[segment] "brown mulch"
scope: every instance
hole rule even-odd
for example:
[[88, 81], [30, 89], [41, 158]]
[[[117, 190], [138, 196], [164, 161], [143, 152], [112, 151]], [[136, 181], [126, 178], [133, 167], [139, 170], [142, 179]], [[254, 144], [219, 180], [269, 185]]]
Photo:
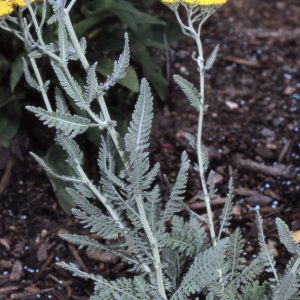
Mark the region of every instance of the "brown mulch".
[[[287, 257], [276, 237], [275, 218], [282, 217], [293, 231], [300, 230], [300, 117], [300, 62], [297, 58], [300, 51], [300, 4], [298, 0], [275, 1], [232, 0], [230, 4], [223, 8], [211, 19], [204, 32], [204, 42], [207, 55], [217, 42], [221, 45], [219, 58], [207, 77], [207, 102], [210, 109], [205, 116], [204, 139], [209, 151], [211, 167], [216, 173], [218, 194], [213, 204], [217, 215], [222, 207], [223, 200], [226, 195], [229, 176], [234, 178], [236, 193], [234, 208], [233, 227], [241, 226], [246, 241], [245, 256], [249, 258], [256, 254], [256, 231], [254, 208], [260, 208], [264, 221], [268, 245], [273, 251], [280, 265], [286, 263]], [[40, 132], [35, 133], [31, 129], [26, 117], [21, 131], [9, 150], [0, 149], [0, 299], [87, 299], [92, 290], [92, 284], [75, 278], [55, 265], [57, 261], [75, 262], [85, 269], [112, 278], [126, 268], [113, 257], [89, 255], [66, 244], [56, 235], [60, 232], [83, 232], [75, 220], [64, 213], [58, 205], [49, 182], [43, 171], [29, 155], [29, 151], [45, 153], [50, 142], [49, 137], [40, 140]], [[153, 160], [161, 162], [162, 174], [166, 173], [172, 180], [176, 174], [181, 152], [187, 148], [184, 132], [196, 133], [197, 114], [187, 103], [177, 87], [172, 84], [170, 98], [166, 105], [157, 104], [152, 137], [151, 151]], [[191, 41], [182, 41], [171, 53], [171, 71], [197, 82], [195, 67], [190, 58], [190, 54], [194, 49]], [[197, 200], [199, 185], [196, 175], [191, 175], [187, 201], [199, 214], [205, 215], [205, 208]], [[195, 154], [188, 148], [191, 159], [195, 160]]]

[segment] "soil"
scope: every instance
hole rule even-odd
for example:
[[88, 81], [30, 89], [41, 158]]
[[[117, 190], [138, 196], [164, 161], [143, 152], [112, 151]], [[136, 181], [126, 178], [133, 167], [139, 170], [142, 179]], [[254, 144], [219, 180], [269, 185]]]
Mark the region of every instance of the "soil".
[[[264, 221], [264, 227], [268, 245], [272, 250], [279, 265], [284, 265], [289, 258], [276, 238], [275, 218], [279, 217], [285, 220], [293, 231], [300, 230], [300, 108], [300, 61], [298, 57], [300, 50], [300, 4], [298, 0], [273, 1], [243, 0], [233, 0], [210, 19], [204, 31], [204, 44], [207, 56], [216, 44], [220, 44], [220, 55], [214, 67], [207, 76], [207, 102], [209, 109], [205, 116], [204, 141], [208, 148], [211, 169], [215, 170], [218, 193], [213, 205], [217, 217], [227, 192], [227, 181], [231, 175], [234, 179], [236, 196], [234, 201], [233, 228], [240, 226], [245, 238], [245, 256], [250, 259], [255, 256], [257, 249], [255, 218], [255, 209], [259, 208]], [[29, 151], [45, 153], [51, 143], [52, 133], [40, 134], [31, 128], [38, 123], [32, 124], [25, 112], [22, 128], [9, 150], [0, 148], [0, 299], [87, 299], [92, 290], [92, 284], [75, 278], [55, 265], [56, 261], [76, 262], [84, 269], [112, 278], [125, 267], [108, 256], [91, 257], [67, 244], [58, 237], [58, 233], [69, 231], [75, 233], [83, 231], [74, 219], [64, 213], [58, 205], [50, 183], [41, 168], [29, 155]], [[197, 113], [190, 107], [176, 86], [172, 84], [170, 88], [170, 98], [165, 105], [157, 104], [152, 137], [151, 150], [153, 161], [160, 161], [162, 168], [161, 175], [167, 173], [171, 182], [177, 172], [181, 152], [186, 149], [185, 132], [197, 133]], [[197, 83], [197, 74], [189, 53], [195, 50], [191, 41], [184, 40], [171, 53], [171, 72], [185, 76]], [[205, 216], [205, 210], [197, 198], [199, 183], [196, 175], [191, 175], [186, 202], [201, 215]], [[195, 160], [194, 150], [187, 148], [191, 159]]]

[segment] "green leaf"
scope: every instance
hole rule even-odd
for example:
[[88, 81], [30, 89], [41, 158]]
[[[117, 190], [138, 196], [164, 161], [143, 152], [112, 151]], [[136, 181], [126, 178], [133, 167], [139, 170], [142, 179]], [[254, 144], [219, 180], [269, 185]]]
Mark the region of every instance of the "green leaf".
[[[7, 60], [5, 56], [3, 56], [0, 52], [0, 69], [1, 71], [0, 76], [0, 80], [6, 76], [7, 76], [7, 73], [6, 73], [9, 69], [10, 64], [8, 60]], [[1, 44], [0, 46], [1, 48]], [[2, 48], [1, 49], [2, 51]]]
[[3, 86], [1, 87], [0, 88], [0, 109], [4, 108], [7, 105], [12, 102], [19, 100], [19, 99], [23, 99], [26, 95], [23, 89], [21, 88], [16, 88], [14, 92], [15, 93], [12, 93], [9, 86]]
[[[139, 91], [139, 82], [137, 74], [135, 70], [130, 66], [129, 66], [126, 71], [126, 76], [117, 82], [121, 85], [136, 93]], [[112, 73], [114, 64], [112, 60], [108, 59], [104, 59], [98, 64], [97, 68], [97, 72], [102, 75], [104, 76], [108, 76]]]
[[[49, 150], [46, 156], [45, 161], [52, 170], [58, 174], [64, 174], [70, 176], [75, 176], [75, 172], [73, 170], [65, 161], [67, 158], [66, 152], [58, 145], [53, 145]], [[66, 187], [72, 187], [72, 184], [68, 183], [56, 178], [48, 173], [47, 174], [53, 188], [54, 192], [61, 207], [69, 216], [71, 213], [71, 209], [75, 207], [75, 203], [73, 201], [71, 197], [66, 191]], [[59, 157], [61, 159], [56, 159]]]
[[152, 56], [149, 55], [145, 49], [141, 49], [138, 51], [133, 48], [132, 49], [133, 53], [134, 51], [134, 56], [139, 63], [142, 67], [143, 73], [144, 75], [151, 84], [155, 90], [161, 101], [165, 101], [168, 93], [168, 82], [162, 73], [160, 64], [160, 60], [156, 59]]
[[10, 81], [10, 87], [13, 92], [16, 86], [20, 80], [23, 74], [23, 66], [22, 55], [19, 55], [11, 66]]
[[18, 130], [19, 124], [21, 117], [21, 111], [20, 104], [16, 102], [13, 102], [0, 111], [0, 145], [7, 147], [9, 146], [11, 141], [17, 132]]

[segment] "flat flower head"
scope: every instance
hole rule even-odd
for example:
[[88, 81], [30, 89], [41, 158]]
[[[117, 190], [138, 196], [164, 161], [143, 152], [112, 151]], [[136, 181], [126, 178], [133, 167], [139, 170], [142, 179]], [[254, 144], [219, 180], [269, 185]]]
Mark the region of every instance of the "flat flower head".
[[[25, 7], [26, 5], [26, 1], [24, 0], [10, 0], [10, 2], [14, 5], [22, 7]], [[30, 0], [31, 4], [34, 0]]]
[[[0, 0], [0, 17], [11, 14], [17, 7], [25, 7], [26, 5], [26, 1], [24, 0]], [[30, 0], [30, 2], [33, 2], [35, 0]]]
[[12, 1], [6, 0], [0, 0], [0, 17], [6, 15], [7, 15], [13, 12], [13, 6], [11, 2]]
[[163, 3], [168, 4], [178, 4], [182, 3], [186, 4], [204, 6], [217, 6], [225, 4], [228, 0], [161, 0]]

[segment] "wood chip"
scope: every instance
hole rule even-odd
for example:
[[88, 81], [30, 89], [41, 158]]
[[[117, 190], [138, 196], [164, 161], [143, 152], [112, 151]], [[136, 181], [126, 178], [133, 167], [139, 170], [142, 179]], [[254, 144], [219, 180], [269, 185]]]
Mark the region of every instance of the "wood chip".
[[257, 195], [258, 193], [258, 191], [249, 189], [243, 187], [239, 187], [239, 188], [234, 189], [234, 194], [238, 196], [250, 196]]
[[43, 261], [47, 260], [48, 255], [47, 250], [47, 245], [43, 243], [39, 246], [37, 253], [37, 258], [39, 262], [43, 262]]
[[245, 197], [245, 202], [251, 205], [256, 205], [265, 206], [271, 204], [273, 200], [272, 198], [264, 195], [258, 194], [250, 196], [246, 198]]
[[296, 231], [292, 233], [293, 238], [296, 243], [300, 243], [300, 230]]
[[280, 153], [280, 154], [278, 158], [278, 162], [281, 163], [284, 161], [287, 156], [287, 155], [290, 150], [292, 146], [292, 141], [290, 140], [288, 140], [285, 144]]
[[254, 68], [259, 68], [262, 66], [255, 60], [249, 60], [233, 56], [228, 56], [224, 58], [227, 61], [233, 62], [238, 64]]
[[85, 272], [89, 273], [89, 271], [85, 264], [81, 258], [77, 250], [71, 245], [68, 246], [71, 252], [71, 253], [76, 261], [82, 268]]
[[10, 285], [10, 286], [0, 288], [0, 295], [5, 295], [17, 290], [18, 290], [22, 287], [14, 285]]
[[119, 258], [117, 256], [111, 255], [107, 253], [96, 251], [87, 251], [87, 256], [91, 259], [99, 261], [105, 263], [111, 263], [113, 264], [117, 262]]
[[4, 174], [1, 179], [0, 184], [0, 197], [8, 185], [10, 181], [11, 176], [13, 167], [15, 162], [14, 161], [12, 158], [8, 163], [5, 170]]
[[1, 238], [0, 241], [0, 245], [4, 246], [8, 252], [9, 250], [10, 252], [10, 246], [9, 241], [5, 238]]
[[226, 101], [225, 102], [226, 106], [230, 109], [233, 110], [238, 108], [240, 106], [236, 103], [228, 100]]
[[271, 176], [276, 177], [280, 176], [281, 177], [289, 179], [293, 179], [296, 175], [296, 172], [285, 165], [281, 164], [278, 164], [274, 166], [268, 166], [262, 163], [259, 163], [249, 159], [242, 159], [238, 161], [238, 168], [246, 170], [253, 171]]
[[34, 292], [26, 292], [14, 293], [11, 295], [11, 299], [22, 299], [22, 300], [36, 295], [45, 293], [50, 292], [51, 292], [55, 289], [53, 288], [48, 288], [50, 289], [38, 290]]
[[[203, 201], [199, 201], [194, 203], [189, 204], [189, 208], [192, 209], [202, 209], [206, 208], [205, 202]], [[211, 200], [211, 204], [212, 206], [223, 205], [225, 203], [226, 199], [227, 198], [216, 197], [216, 198]]]
[[23, 264], [20, 262], [22, 261], [16, 260], [13, 265], [11, 273], [9, 278], [10, 278], [11, 281], [19, 281], [21, 279], [23, 271]]

